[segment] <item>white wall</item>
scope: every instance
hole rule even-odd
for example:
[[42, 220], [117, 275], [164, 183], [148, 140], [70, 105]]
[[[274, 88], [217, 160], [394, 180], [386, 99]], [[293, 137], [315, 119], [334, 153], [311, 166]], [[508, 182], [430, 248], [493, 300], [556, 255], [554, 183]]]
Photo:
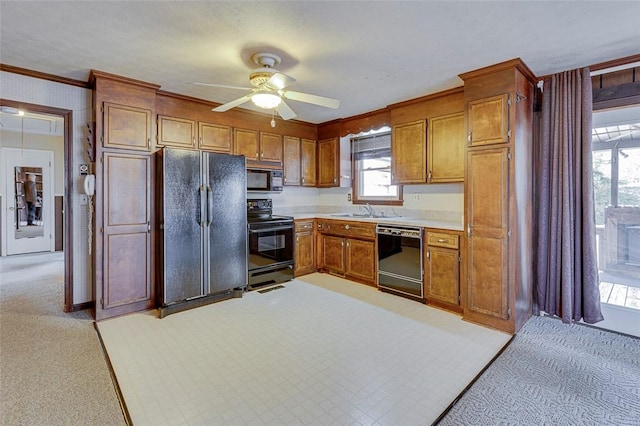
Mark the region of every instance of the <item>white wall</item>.
[[[86, 151], [87, 123], [92, 119], [91, 104], [92, 94], [90, 90], [68, 85], [6, 72], [0, 70], [0, 98], [16, 101], [65, 109], [73, 111], [72, 116], [73, 125], [72, 132], [72, 164], [66, 165], [74, 172], [73, 187], [68, 195], [73, 203], [73, 242], [65, 241], [65, 247], [73, 246], [73, 256], [72, 263], [74, 284], [73, 293], [73, 304], [79, 304], [93, 300], [93, 290], [90, 278], [90, 264], [88, 255], [87, 230], [87, 206], [80, 204], [81, 198], [82, 179], [77, 172], [80, 163], [89, 163]], [[63, 168], [61, 163], [56, 168]]]
[[[403, 189], [404, 206], [398, 207], [375, 206], [375, 209], [387, 212], [395, 211], [399, 215], [426, 219], [462, 221], [464, 208], [464, 188], [462, 183], [443, 184], [405, 185]], [[282, 193], [249, 193], [247, 198], [272, 198], [275, 212], [280, 214], [311, 213], [346, 212], [360, 209], [360, 206], [348, 201], [348, 196], [351, 192], [351, 188], [325, 188], [321, 189], [313, 188], [285, 187]]]

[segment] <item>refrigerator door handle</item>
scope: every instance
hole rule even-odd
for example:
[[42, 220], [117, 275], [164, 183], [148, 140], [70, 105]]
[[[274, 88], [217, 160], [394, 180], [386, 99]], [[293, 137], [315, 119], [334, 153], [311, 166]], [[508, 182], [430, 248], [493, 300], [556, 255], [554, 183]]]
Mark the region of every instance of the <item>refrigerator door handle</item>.
[[198, 187], [197, 196], [197, 218], [197, 222], [199, 226], [203, 226], [202, 213], [202, 204], [203, 190], [203, 186]]
[[206, 189], [207, 193], [207, 226], [210, 226], [212, 222], [213, 212], [213, 197], [212, 190], [208, 184]]

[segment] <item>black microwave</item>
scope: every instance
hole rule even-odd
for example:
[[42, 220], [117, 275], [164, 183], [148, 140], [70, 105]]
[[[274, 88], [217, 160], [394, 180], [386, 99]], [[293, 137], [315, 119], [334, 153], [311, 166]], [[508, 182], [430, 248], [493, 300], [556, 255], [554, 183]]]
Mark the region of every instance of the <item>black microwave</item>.
[[247, 169], [247, 175], [246, 179], [247, 185], [247, 191], [262, 192], [281, 192], [283, 189], [283, 184], [284, 180], [283, 175], [283, 170], [253, 169]]

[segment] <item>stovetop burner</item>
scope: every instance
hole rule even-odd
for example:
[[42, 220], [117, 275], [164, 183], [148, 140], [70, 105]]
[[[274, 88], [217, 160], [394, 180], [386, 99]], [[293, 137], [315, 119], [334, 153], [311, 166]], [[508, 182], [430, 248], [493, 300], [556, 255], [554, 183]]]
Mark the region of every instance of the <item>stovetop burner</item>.
[[247, 199], [247, 221], [251, 224], [255, 223], [278, 222], [293, 222], [293, 217], [272, 214], [272, 199]]

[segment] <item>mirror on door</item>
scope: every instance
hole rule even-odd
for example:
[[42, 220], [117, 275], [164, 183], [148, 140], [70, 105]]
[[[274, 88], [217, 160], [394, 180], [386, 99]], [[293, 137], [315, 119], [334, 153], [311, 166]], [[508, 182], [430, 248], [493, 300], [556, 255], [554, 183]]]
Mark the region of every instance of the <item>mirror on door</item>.
[[15, 212], [16, 216], [15, 221], [15, 239], [28, 238], [44, 237], [43, 207], [43, 172], [41, 167], [15, 166], [14, 171], [15, 199]]

